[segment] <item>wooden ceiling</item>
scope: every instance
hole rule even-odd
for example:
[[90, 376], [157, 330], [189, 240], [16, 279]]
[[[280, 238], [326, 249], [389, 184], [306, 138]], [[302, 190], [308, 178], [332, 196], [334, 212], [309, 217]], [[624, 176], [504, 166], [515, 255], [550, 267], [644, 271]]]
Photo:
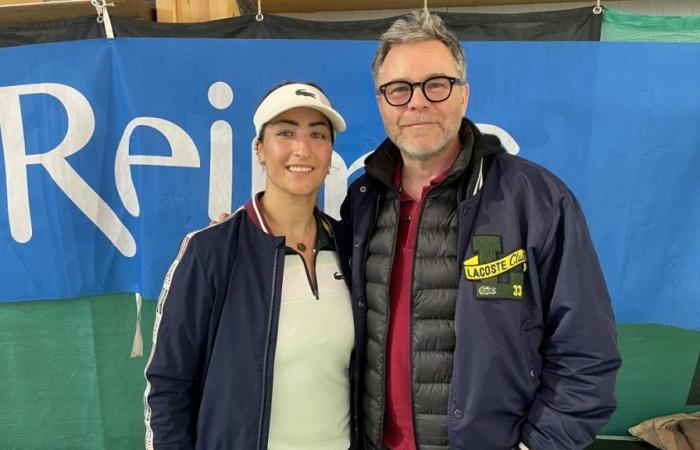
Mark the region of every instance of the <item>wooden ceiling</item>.
[[[164, 22], [198, 22], [219, 19], [257, 12], [257, 0], [108, 0], [110, 15], [125, 17], [137, 17], [147, 20], [156, 20]], [[95, 14], [95, 9], [91, 5], [89, 0], [0, 0], [0, 24], [47, 21]], [[308, 13], [313, 12], [400, 9], [423, 8], [423, 0], [261, 0], [263, 13]], [[535, 4], [542, 3], [582, 2], [580, 0], [428, 0], [428, 7], [456, 7]]]
[[[401, 9], [422, 8], [424, 4], [423, 0], [260, 0], [264, 12], [272, 13], [301, 12], [305, 13], [322, 11], [367, 10]], [[428, 7], [449, 7], [490, 6], [514, 4], [531, 4], [571, 2], [581, 2], [581, 0], [539, 0], [535, 1], [529, 0], [428, 0]], [[253, 13], [257, 12], [257, 0], [237, 0], [241, 14]], [[592, 0], [591, 5], [596, 3]]]

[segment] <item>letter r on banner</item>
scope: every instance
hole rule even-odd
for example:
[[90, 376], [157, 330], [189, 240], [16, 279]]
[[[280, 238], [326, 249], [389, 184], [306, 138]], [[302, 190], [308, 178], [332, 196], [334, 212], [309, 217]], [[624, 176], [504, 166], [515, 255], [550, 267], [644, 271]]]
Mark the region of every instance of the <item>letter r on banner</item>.
[[[0, 139], [3, 145], [7, 187], [9, 225], [12, 237], [18, 242], [25, 243], [31, 239], [32, 229], [26, 166], [36, 164], [43, 166], [56, 184], [77, 207], [98, 227], [120, 252], [126, 256], [133, 256], [136, 252], [136, 243], [128, 230], [109, 206], [80, 176], [65, 159], [82, 149], [91, 138], [95, 127], [94, 114], [88, 101], [80, 92], [70, 86], [54, 83], [39, 83], [34, 84], [0, 87]], [[54, 148], [44, 153], [27, 155], [20, 100], [21, 95], [36, 95], [38, 94], [49, 95], [57, 99], [65, 109], [68, 124], [66, 133], [62, 141]]]

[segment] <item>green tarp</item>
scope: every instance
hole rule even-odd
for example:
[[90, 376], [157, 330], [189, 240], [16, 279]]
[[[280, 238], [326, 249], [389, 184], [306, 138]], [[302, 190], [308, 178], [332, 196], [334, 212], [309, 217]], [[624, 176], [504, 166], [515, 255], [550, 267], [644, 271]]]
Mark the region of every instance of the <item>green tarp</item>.
[[150, 349], [151, 333], [155, 311], [155, 301], [143, 302], [144, 357], [131, 359], [130, 355], [136, 322], [136, 309], [133, 295], [111, 295], [107, 296], [59, 301], [44, 301], [0, 304], [0, 406], [0, 449], [50, 449], [54, 450], [137, 449], [144, 447], [143, 404], [144, 379], [143, 372]]
[[[6, 303], [0, 305], [0, 375], [3, 389], [0, 389], [0, 449], [126, 450], [143, 448], [143, 392], [145, 385], [143, 372], [150, 350], [155, 301], [143, 301], [142, 320], [144, 357], [130, 358], [136, 322], [136, 309], [133, 295], [111, 295], [62, 301]], [[700, 347], [700, 333], [666, 326], [650, 325], [619, 325], [618, 330], [624, 364], [619, 374], [617, 387], [619, 408], [602, 435], [627, 435], [626, 429], [646, 418], [678, 412], [699, 410], [699, 405], [686, 405]]]
[[624, 12], [609, 8], [604, 8], [603, 21], [601, 32], [601, 41], [652, 42], [700, 42], [700, 16], [670, 16], [644, 15]]

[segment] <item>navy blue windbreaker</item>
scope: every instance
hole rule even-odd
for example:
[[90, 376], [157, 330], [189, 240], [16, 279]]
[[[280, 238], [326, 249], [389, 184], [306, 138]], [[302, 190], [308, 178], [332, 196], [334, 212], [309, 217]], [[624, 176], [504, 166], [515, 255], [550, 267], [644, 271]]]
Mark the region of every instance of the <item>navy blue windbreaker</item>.
[[[471, 127], [475, 137], [471, 163], [462, 176], [460, 189], [463, 194], [458, 207], [458, 266], [454, 273], [459, 279], [455, 317], [456, 347], [447, 413], [450, 448], [468, 450], [508, 450], [523, 442], [533, 450], [572, 450], [586, 447], [615, 411], [614, 389], [616, 373], [621, 363], [617, 349], [615, 323], [605, 282], [581, 209], [574, 196], [559, 179], [546, 170], [521, 158], [504, 153], [494, 136], [483, 135], [465, 118], [463, 126]], [[342, 210], [343, 219], [353, 228], [352, 289], [354, 301], [364, 303], [366, 254], [373, 224], [388, 186], [372, 175], [380, 148], [365, 161], [367, 172], [352, 184]], [[383, 173], [385, 180], [391, 180], [391, 174]]]
[[[250, 450], [267, 448], [275, 350], [285, 252], [284, 239], [267, 234], [252, 222], [244, 210], [240, 210], [226, 221], [185, 237], [175, 260], [167, 274], [158, 304], [154, 332], [154, 347], [146, 368], [147, 388], [144, 394], [147, 448], [163, 449]], [[364, 322], [357, 304], [352, 305], [355, 328], [355, 349], [350, 363], [352, 448], [357, 448], [359, 411], [358, 407], [359, 369], [358, 360], [362, 361]], [[343, 256], [345, 234], [337, 222], [325, 217], [331, 226], [344, 273], [348, 274], [347, 257]]]

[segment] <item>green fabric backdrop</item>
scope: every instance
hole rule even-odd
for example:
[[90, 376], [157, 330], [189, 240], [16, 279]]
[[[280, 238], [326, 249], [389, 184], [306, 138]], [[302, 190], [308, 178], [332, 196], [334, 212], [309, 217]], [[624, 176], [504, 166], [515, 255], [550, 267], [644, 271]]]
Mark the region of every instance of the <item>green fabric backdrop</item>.
[[130, 358], [136, 320], [134, 295], [112, 295], [107, 296], [59, 301], [44, 301], [0, 304], [0, 378], [3, 387], [0, 391], [0, 449], [143, 449], [143, 391], [145, 387], [143, 372], [150, 349], [155, 302], [143, 301], [144, 357]]
[[601, 41], [652, 42], [700, 42], [700, 16], [670, 16], [644, 15], [624, 12], [605, 7], [603, 17], [601, 33]]
[[[133, 295], [112, 295], [71, 300], [12, 303], [0, 303], [0, 379], [3, 387], [0, 391], [0, 449], [143, 449], [143, 392], [145, 385], [143, 372], [150, 350], [155, 301], [143, 301], [142, 328], [144, 340], [144, 356], [131, 359], [130, 355], [136, 323], [136, 309]], [[646, 418], [677, 412], [699, 410], [700, 405], [685, 405], [700, 351], [700, 333], [666, 326], [648, 325], [619, 325], [618, 332], [624, 363], [618, 378], [618, 410], [602, 435], [626, 435], [626, 429]]]

